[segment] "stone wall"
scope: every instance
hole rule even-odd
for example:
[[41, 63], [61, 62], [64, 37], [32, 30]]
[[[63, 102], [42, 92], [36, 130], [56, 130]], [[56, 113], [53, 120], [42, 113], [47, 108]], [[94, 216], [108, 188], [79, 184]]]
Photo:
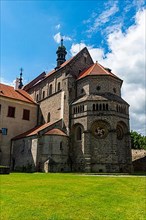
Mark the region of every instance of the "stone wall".
[[146, 150], [140, 149], [142, 150], [136, 150], [132, 149], [132, 162], [134, 171], [145, 171], [146, 173]]

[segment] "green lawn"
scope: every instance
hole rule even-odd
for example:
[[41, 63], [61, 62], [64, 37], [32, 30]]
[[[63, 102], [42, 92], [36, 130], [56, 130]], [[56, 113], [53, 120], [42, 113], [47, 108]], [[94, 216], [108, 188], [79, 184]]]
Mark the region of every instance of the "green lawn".
[[49, 174], [39, 173], [29, 174], [13, 173], [9, 175], [0, 175], [1, 183], [1, 220], [142, 220], [146, 219], [146, 205], [145, 201], [146, 191], [146, 181], [145, 177], [133, 176], [130, 177], [126, 176], [122, 177], [118, 176], [89, 176], [73, 174]]

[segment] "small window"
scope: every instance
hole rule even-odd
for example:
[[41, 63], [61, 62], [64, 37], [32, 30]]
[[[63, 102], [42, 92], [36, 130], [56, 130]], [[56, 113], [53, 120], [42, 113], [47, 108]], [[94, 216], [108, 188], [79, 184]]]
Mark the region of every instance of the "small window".
[[96, 90], [97, 89], [98, 92], [101, 88], [100, 86], [97, 86]]
[[43, 100], [45, 97], [45, 91], [43, 91]]
[[13, 117], [14, 119], [15, 115], [15, 107], [13, 107], [9, 106], [8, 109], [8, 115], [6, 116], [11, 117]]
[[95, 104], [93, 104], [93, 111], [95, 111]]
[[59, 81], [58, 86], [58, 90], [59, 92], [61, 88], [60, 83]]
[[81, 90], [81, 94], [83, 94], [85, 92], [83, 88]]
[[47, 122], [50, 122], [50, 112], [48, 113]]
[[103, 110], [105, 110], [105, 104], [103, 104]]
[[99, 108], [100, 112], [102, 109], [102, 105], [100, 103]]
[[23, 120], [29, 120], [30, 118], [30, 110], [24, 109], [23, 110]]
[[37, 102], [39, 99], [39, 95], [37, 93], [36, 100]]
[[82, 140], [82, 131], [81, 127], [77, 127], [76, 134], [76, 140]]
[[49, 88], [49, 95], [52, 95], [52, 83]]
[[108, 104], [106, 104], [106, 110], [108, 110]]
[[6, 128], [2, 128], [2, 135], [7, 135], [8, 129]]
[[63, 149], [63, 142], [61, 140], [60, 145], [60, 151], [64, 150]]
[[116, 93], [116, 88], [113, 88], [113, 92]]

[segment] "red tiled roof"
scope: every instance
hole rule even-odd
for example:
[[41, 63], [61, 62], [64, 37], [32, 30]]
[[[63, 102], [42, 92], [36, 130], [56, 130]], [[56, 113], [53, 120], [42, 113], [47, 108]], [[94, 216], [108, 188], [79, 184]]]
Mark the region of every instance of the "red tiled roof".
[[31, 97], [26, 91], [20, 89], [16, 90], [15, 91], [14, 87], [0, 83], [0, 96], [1, 96], [13, 99], [18, 100], [25, 102], [31, 103], [35, 104], [35, 103]]
[[35, 135], [40, 131], [48, 127], [53, 124], [55, 123], [48, 122], [50, 123], [46, 123], [42, 125], [38, 126], [35, 127], [17, 136], [12, 139], [18, 139], [31, 136], [34, 135]]
[[88, 68], [79, 74], [81, 75], [78, 76], [78, 80], [85, 77], [89, 75], [108, 75], [112, 76], [116, 78], [119, 78], [111, 72], [109, 71], [101, 65], [98, 63], [94, 63], [96, 64], [93, 64]]
[[67, 136], [64, 132], [59, 129], [53, 129], [45, 133], [45, 135], [54, 135]]

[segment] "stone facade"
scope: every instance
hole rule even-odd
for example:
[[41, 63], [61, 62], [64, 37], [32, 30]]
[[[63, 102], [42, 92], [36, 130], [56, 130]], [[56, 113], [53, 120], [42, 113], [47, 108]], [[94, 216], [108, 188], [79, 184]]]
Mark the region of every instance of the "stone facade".
[[13, 158], [15, 165], [13, 162], [13, 169], [31, 167], [33, 171], [37, 170], [45, 172], [65, 172], [69, 171], [78, 172], [131, 172], [132, 168], [129, 128], [129, 105], [121, 97], [121, 92], [122, 80], [113, 74], [110, 69], [106, 69], [98, 63], [94, 63], [86, 47], [74, 57], [58, 66], [49, 73], [44, 73], [25, 86], [24, 88], [39, 105], [38, 120], [38, 124], [39, 128], [34, 128], [34, 130], [13, 139]]

